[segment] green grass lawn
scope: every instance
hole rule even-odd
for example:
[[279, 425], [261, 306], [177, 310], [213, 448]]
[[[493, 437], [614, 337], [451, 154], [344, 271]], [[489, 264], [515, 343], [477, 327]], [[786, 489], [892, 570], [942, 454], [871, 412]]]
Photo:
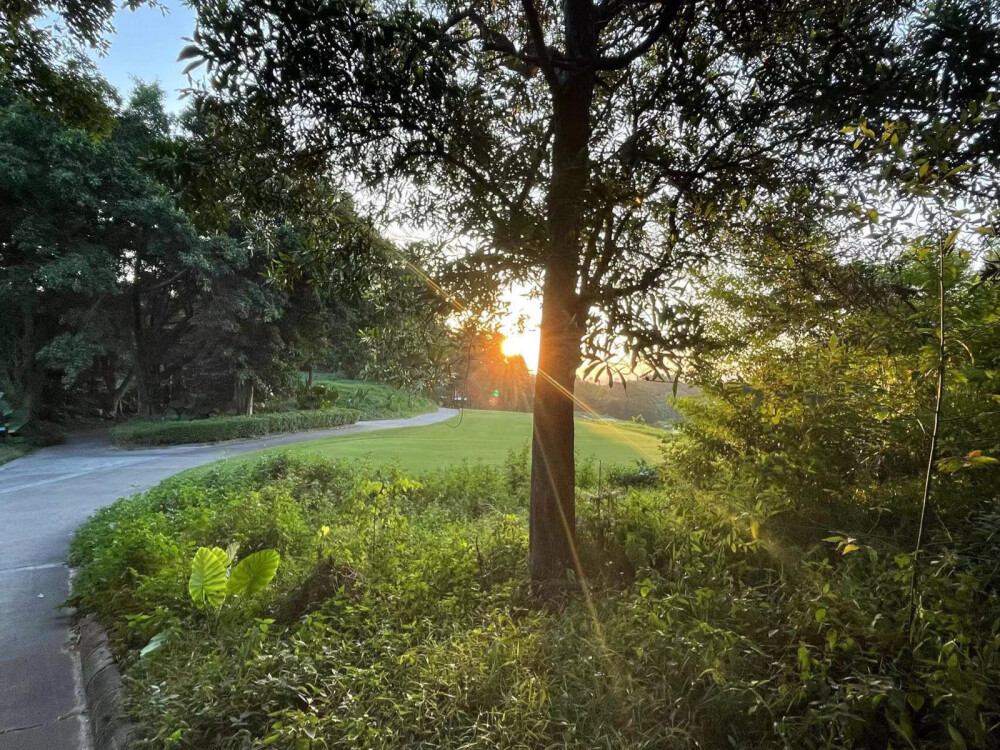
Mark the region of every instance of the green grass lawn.
[[[317, 454], [334, 459], [359, 459], [397, 463], [402, 469], [414, 472], [451, 466], [466, 461], [498, 464], [503, 462], [509, 450], [522, 448], [530, 440], [532, 415], [524, 413], [472, 410], [466, 410], [461, 418], [456, 417], [434, 425], [387, 430], [319, 439], [276, 449], [296, 455]], [[652, 462], [659, 461], [660, 434], [650, 428], [630, 424], [578, 419], [576, 435], [578, 454], [612, 464], [628, 463], [640, 459]]]

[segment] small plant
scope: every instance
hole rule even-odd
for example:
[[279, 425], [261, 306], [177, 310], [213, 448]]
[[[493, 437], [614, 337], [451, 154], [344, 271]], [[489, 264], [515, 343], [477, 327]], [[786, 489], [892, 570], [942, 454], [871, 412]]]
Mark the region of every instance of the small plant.
[[250, 597], [260, 592], [273, 580], [280, 562], [280, 555], [276, 550], [266, 549], [250, 554], [232, 567], [238, 547], [233, 543], [228, 549], [200, 547], [192, 560], [188, 589], [191, 598], [200, 607], [211, 607], [217, 609], [231, 596]]

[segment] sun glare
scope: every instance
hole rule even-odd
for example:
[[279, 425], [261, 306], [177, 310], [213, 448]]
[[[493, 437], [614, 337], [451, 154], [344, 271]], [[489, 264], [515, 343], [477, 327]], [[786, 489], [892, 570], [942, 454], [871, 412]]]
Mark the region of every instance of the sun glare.
[[524, 330], [526, 331], [512, 333], [506, 336], [501, 346], [502, 353], [506, 357], [522, 356], [528, 368], [533, 372], [537, 372], [539, 347], [540, 341], [538, 330]]

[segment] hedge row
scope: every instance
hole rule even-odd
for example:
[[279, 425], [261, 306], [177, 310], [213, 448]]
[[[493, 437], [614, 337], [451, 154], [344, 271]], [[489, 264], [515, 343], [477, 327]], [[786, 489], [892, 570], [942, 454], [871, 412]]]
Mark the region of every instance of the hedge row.
[[122, 446], [145, 446], [224, 441], [235, 439], [260, 437], [280, 433], [332, 428], [356, 423], [360, 416], [358, 410], [333, 408], [320, 410], [281, 412], [248, 416], [235, 416], [165, 422], [147, 422], [122, 425], [111, 429], [111, 441]]

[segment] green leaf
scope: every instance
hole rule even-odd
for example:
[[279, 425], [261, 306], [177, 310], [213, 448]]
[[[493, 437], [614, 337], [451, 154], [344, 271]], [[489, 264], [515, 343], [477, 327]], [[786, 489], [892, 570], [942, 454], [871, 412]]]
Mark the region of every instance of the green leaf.
[[873, 223], [877, 223], [879, 218], [879, 214], [877, 210], [872, 208], [866, 210], [866, 214], [868, 219]]
[[226, 575], [228, 557], [225, 551], [219, 548], [207, 548], [203, 547], [198, 549], [192, 561], [188, 590], [191, 597], [199, 606], [208, 605], [218, 608], [225, 599], [227, 586]]
[[280, 555], [276, 550], [266, 549], [254, 553], [241, 560], [233, 570], [228, 582], [227, 591], [228, 595], [253, 595], [263, 590], [274, 577], [280, 562]]
[[166, 632], [161, 632], [153, 636], [149, 642], [140, 652], [140, 658], [145, 656], [161, 647], [167, 639], [168, 635]]
[[952, 747], [960, 750], [964, 750], [967, 746], [963, 736], [959, 730], [957, 729], [949, 722], [947, 725], [947, 730], [952, 741]]
[[197, 45], [189, 44], [182, 49], [177, 58], [177, 62], [193, 58], [202, 57], [204, 56], [202, 50]]
[[925, 698], [919, 693], [909, 693], [907, 696], [907, 701], [915, 712], [919, 712], [925, 702]]
[[808, 671], [811, 665], [811, 660], [808, 649], [803, 645], [798, 647], [797, 655], [800, 667], [804, 671]]

